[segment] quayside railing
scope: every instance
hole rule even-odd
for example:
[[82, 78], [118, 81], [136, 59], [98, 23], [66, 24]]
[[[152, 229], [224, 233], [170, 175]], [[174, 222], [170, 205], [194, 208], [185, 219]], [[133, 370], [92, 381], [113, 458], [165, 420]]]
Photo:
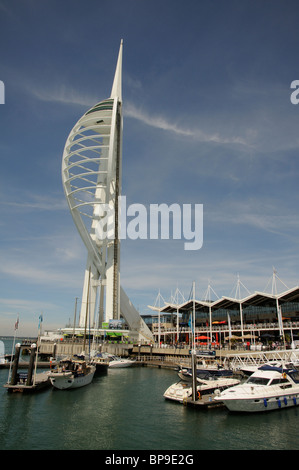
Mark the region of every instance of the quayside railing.
[[248, 353], [244, 355], [240, 354], [230, 354], [226, 355], [226, 360], [228, 360], [230, 366], [233, 370], [237, 370], [245, 366], [257, 366], [269, 361], [286, 362], [299, 362], [299, 349], [289, 349], [287, 350], [276, 350], [260, 352], [254, 352]]

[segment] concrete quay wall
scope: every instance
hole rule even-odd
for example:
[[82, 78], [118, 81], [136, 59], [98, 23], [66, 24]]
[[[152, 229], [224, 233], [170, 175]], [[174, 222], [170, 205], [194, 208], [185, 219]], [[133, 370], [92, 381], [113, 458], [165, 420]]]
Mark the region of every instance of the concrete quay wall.
[[[83, 350], [83, 342], [77, 342], [73, 344], [73, 346], [71, 342], [59, 342], [55, 343], [50, 341], [44, 341], [39, 346], [39, 354], [51, 357], [68, 356], [72, 354], [76, 355], [76, 354], [80, 355]], [[133, 344], [98, 344], [95, 348], [99, 351], [120, 356], [128, 356], [132, 354]], [[85, 345], [85, 349], [86, 353], [89, 349], [88, 341]]]

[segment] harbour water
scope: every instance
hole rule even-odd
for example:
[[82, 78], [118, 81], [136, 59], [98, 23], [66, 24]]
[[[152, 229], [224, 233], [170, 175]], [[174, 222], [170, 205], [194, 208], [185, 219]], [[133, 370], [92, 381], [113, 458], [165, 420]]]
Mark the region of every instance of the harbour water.
[[8, 369], [0, 369], [0, 450], [171, 450], [175, 451], [192, 450], [299, 450], [299, 442], [297, 428], [299, 408], [292, 408], [260, 414], [245, 415], [229, 413], [224, 407], [206, 410], [191, 408], [163, 399], [163, 394], [167, 387], [178, 379], [175, 371], [171, 370], [146, 367], [133, 367], [129, 368], [109, 370], [106, 374], [96, 376], [91, 385], [79, 389], [60, 391], [51, 388], [33, 395], [14, 393], [9, 394], [3, 387], [7, 380]]

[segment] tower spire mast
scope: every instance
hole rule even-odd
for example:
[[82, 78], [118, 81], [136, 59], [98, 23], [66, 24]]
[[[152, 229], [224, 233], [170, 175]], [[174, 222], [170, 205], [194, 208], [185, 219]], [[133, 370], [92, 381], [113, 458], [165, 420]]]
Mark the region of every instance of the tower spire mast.
[[117, 63], [115, 73], [110, 99], [118, 98], [118, 101], [122, 102], [122, 60], [123, 44], [123, 40], [122, 38], [120, 45], [120, 46]]

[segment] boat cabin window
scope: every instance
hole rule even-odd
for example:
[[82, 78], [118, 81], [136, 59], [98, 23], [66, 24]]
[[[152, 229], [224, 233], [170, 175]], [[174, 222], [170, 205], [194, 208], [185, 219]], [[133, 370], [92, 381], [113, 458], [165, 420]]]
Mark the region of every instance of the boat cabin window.
[[294, 370], [294, 372], [292, 371], [290, 375], [291, 375], [292, 379], [297, 383], [299, 382], [299, 372], [298, 370]]
[[288, 379], [281, 377], [283, 378], [278, 378], [274, 379], [271, 381], [271, 385], [276, 385], [285, 383], [289, 383]]
[[251, 384], [260, 385], [266, 385], [268, 384], [270, 380], [269, 378], [261, 377], [249, 377], [247, 383]]

